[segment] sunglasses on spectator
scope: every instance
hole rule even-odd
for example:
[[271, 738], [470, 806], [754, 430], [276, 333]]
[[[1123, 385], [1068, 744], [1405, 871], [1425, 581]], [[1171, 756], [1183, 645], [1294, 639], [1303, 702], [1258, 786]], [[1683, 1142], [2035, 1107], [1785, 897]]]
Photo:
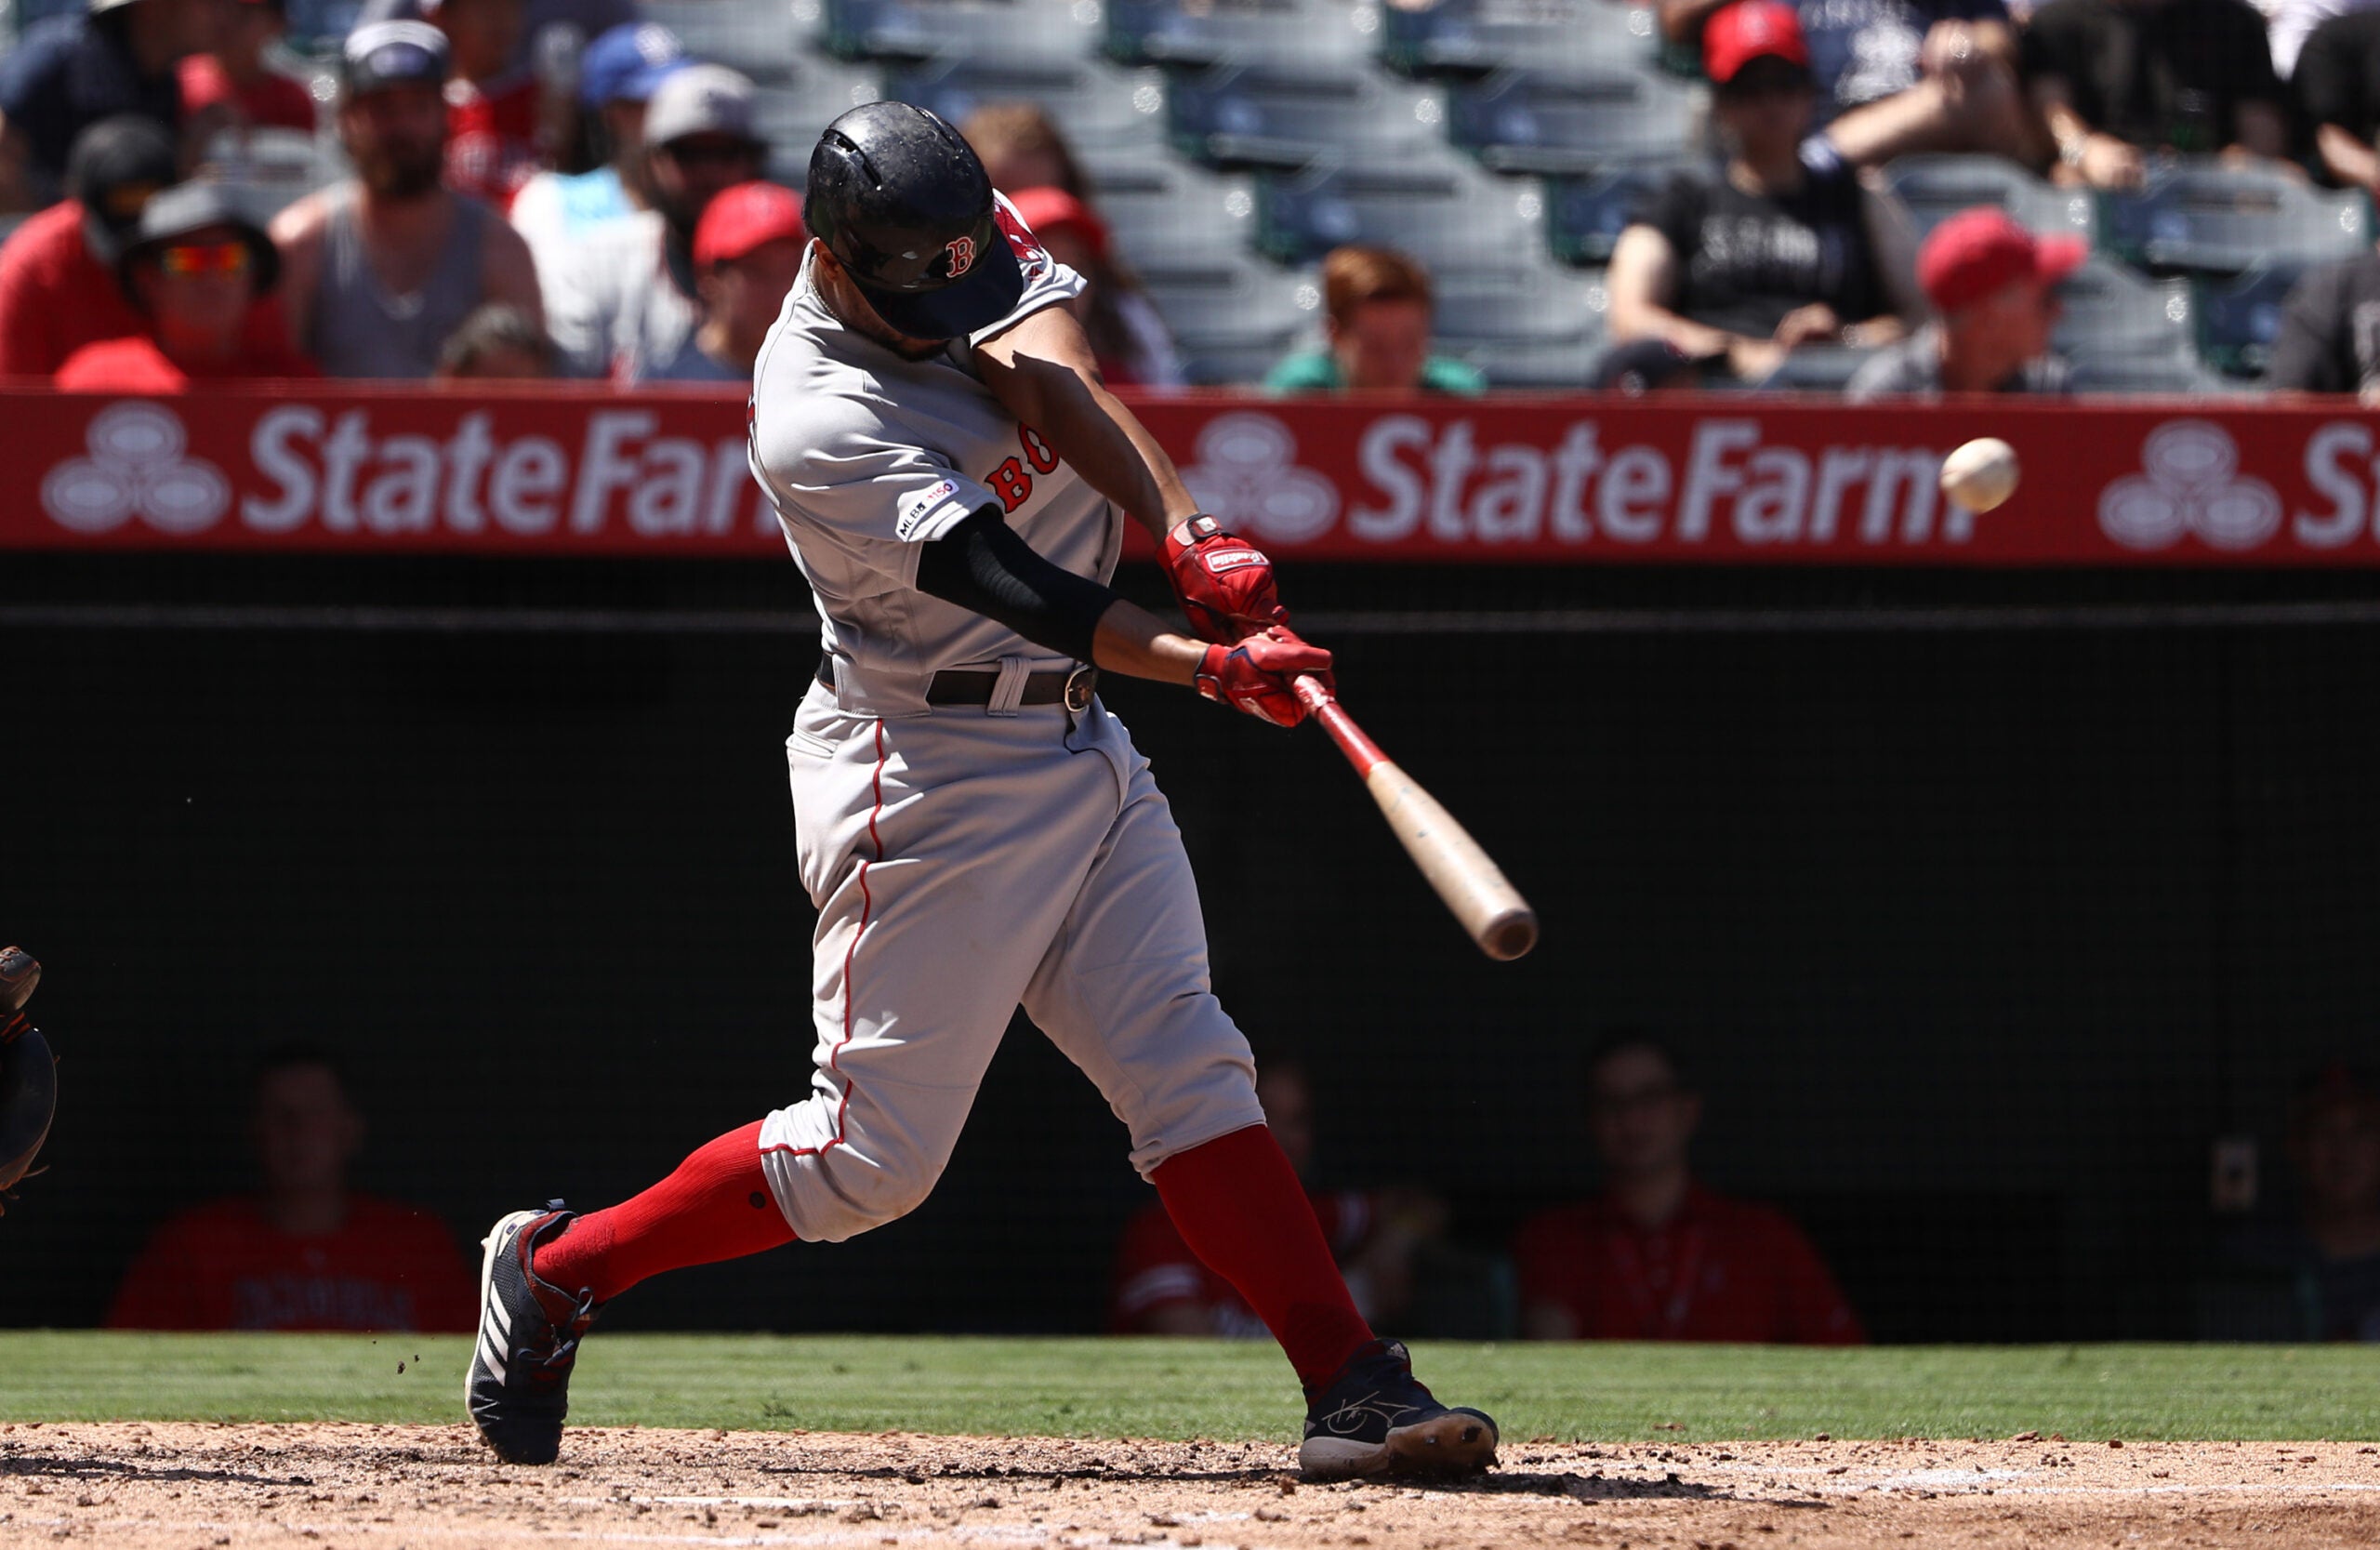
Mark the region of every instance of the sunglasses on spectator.
[[252, 256], [246, 243], [233, 240], [212, 243], [174, 245], [161, 248], [157, 260], [165, 273], [180, 276], [245, 273], [250, 267]]
[[1813, 90], [1813, 78], [1807, 70], [1784, 60], [1763, 58], [1747, 63], [1732, 79], [1716, 86], [1715, 95], [1730, 100], [1744, 100], [1768, 96], [1779, 96]]
[[763, 148], [750, 142], [734, 140], [681, 140], [668, 143], [662, 148], [671, 158], [682, 166], [719, 166], [734, 163], [758, 162], [763, 154]]

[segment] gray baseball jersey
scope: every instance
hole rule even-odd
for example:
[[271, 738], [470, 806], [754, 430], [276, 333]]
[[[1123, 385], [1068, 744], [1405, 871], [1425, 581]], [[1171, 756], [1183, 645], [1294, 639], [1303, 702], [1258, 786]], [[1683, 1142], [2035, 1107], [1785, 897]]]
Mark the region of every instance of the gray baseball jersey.
[[845, 327], [825, 305], [806, 265], [755, 363], [751, 437], [752, 469], [771, 497], [823, 619], [823, 644], [844, 667], [845, 703], [892, 714], [922, 710], [924, 684], [935, 670], [1022, 656], [1043, 668], [1062, 664], [1000, 624], [914, 589], [919, 550], [976, 510], [993, 505], [1038, 552], [1066, 570], [1104, 581], [1112, 575], [1121, 544], [1121, 515], [1007, 410], [971, 370], [972, 344], [1003, 330], [1024, 316], [1079, 294], [1082, 279], [1033, 245], [1020, 254], [1026, 271], [1025, 292], [1010, 316], [929, 359], [909, 362]]
[[787, 746], [800, 878], [819, 913], [813, 946], [814, 1071], [811, 1094], [765, 1117], [759, 1140], [773, 1199], [800, 1239], [837, 1241], [902, 1214], [926, 1198], [952, 1150], [989, 1060], [1018, 1004], [1101, 1089], [1130, 1133], [1131, 1159], [1144, 1173], [1177, 1153], [1262, 1120], [1248, 1043], [1212, 994], [1197, 888], [1168, 804], [1120, 722], [1102, 706], [928, 706], [924, 691], [935, 670], [955, 668], [1042, 670], [1069, 665], [995, 622], [917, 590], [919, 549], [985, 505], [996, 506], [1036, 550], [1077, 574], [1107, 579], [1120, 546], [1120, 515], [1009, 413], [971, 369], [973, 345], [1081, 289], [1006, 212], [1027, 285], [1011, 316], [925, 361], [907, 361], [845, 327], [821, 299], [807, 264], [756, 364], [750, 456], [815, 599], [838, 685], [810, 687]]

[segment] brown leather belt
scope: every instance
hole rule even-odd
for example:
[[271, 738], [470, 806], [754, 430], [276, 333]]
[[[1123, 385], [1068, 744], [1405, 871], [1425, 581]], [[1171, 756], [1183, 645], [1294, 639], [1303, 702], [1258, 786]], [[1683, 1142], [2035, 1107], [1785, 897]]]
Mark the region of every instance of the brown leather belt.
[[[1074, 712], [1087, 709], [1097, 686], [1098, 669], [1084, 663], [1065, 671], [1053, 670], [1031, 673], [1025, 676], [1018, 705], [1031, 707], [1062, 704]], [[930, 682], [925, 697], [930, 706], [988, 706], [999, 675], [996, 670], [946, 669], [937, 672]], [[822, 655], [816, 675], [819, 682], [831, 691], [837, 688], [832, 655]]]

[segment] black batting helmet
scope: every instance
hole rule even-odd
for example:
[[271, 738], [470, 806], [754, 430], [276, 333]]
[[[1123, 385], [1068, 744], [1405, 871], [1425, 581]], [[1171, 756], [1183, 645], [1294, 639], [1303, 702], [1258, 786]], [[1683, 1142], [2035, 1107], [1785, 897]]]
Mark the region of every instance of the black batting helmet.
[[885, 323], [902, 334], [926, 340], [955, 338], [986, 326], [1011, 311], [1023, 293], [1024, 273], [997, 219], [994, 191], [980, 159], [952, 126], [927, 110], [887, 99], [853, 109], [827, 126], [811, 157], [803, 211], [804, 224], [836, 257]]

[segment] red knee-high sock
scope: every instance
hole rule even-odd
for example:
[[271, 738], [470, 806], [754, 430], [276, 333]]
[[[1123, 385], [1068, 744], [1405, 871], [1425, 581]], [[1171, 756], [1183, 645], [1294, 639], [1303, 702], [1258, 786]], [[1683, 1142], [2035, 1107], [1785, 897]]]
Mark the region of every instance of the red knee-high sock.
[[1302, 1184], [1267, 1126], [1245, 1128], [1170, 1158], [1149, 1175], [1179, 1233], [1199, 1258], [1236, 1288], [1279, 1342], [1303, 1384], [1311, 1390], [1328, 1381], [1355, 1350], [1374, 1337], [1347, 1291]]
[[692, 1154], [666, 1179], [617, 1206], [575, 1217], [561, 1236], [536, 1249], [532, 1265], [537, 1275], [567, 1292], [591, 1291], [598, 1302], [607, 1301], [641, 1280], [665, 1270], [745, 1256], [791, 1241], [794, 1236], [772, 1197], [760, 1163], [759, 1121], [713, 1140]]

